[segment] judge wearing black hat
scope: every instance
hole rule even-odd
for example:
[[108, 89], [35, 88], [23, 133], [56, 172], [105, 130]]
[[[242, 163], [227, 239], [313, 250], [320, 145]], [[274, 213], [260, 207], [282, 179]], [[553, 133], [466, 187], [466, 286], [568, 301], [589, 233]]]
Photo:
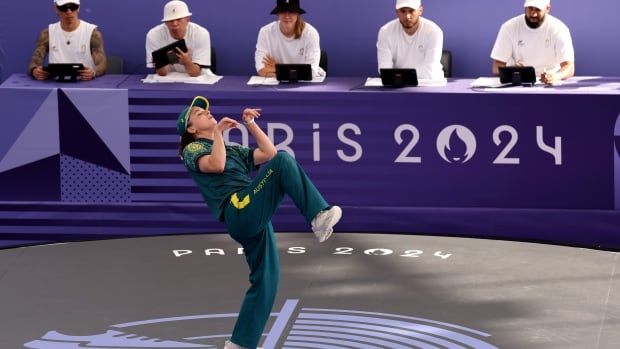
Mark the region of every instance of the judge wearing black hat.
[[311, 64], [313, 77], [326, 76], [325, 71], [319, 67], [321, 53], [319, 32], [312, 26], [303, 20], [302, 16], [306, 11], [300, 7], [300, 0], [277, 0], [276, 6], [270, 13], [277, 15], [278, 20], [268, 24], [260, 29], [257, 41], [255, 55], [255, 64], [258, 75], [266, 77], [275, 77], [275, 67], [276, 63], [289, 64]]
[[299, 14], [303, 14], [306, 12], [300, 6], [299, 0], [277, 0], [277, 4], [275, 8], [270, 13], [275, 15], [281, 12], [295, 12]]

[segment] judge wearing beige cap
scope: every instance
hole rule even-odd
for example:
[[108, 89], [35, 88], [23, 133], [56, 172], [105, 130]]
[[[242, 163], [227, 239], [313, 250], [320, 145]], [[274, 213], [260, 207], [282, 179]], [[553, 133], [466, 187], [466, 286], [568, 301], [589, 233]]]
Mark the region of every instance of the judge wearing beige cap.
[[147, 33], [146, 42], [146, 63], [148, 68], [155, 68], [152, 58], [152, 52], [160, 48], [184, 38], [188, 49], [187, 53], [177, 48], [178, 63], [167, 65], [156, 70], [158, 75], [164, 76], [171, 72], [179, 72], [186, 73], [191, 76], [198, 76], [202, 73], [202, 69], [210, 68], [211, 64], [211, 45], [209, 32], [203, 27], [190, 21], [191, 13], [186, 3], [182, 1], [174, 0], [168, 2], [164, 7], [162, 22], [163, 23], [153, 28]]
[[444, 75], [440, 61], [443, 48], [443, 33], [439, 26], [432, 21], [422, 17], [424, 9], [420, 0], [397, 0], [395, 6], [397, 18], [387, 23], [380, 28], [377, 41], [377, 57], [379, 70], [385, 68], [415, 68], [419, 78], [428, 79], [442, 79]]
[[533, 66], [542, 83], [551, 84], [572, 77], [575, 71], [574, 58], [574, 51], [570, 31], [564, 23], [550, 14], [551, 8], [550, 0], [526, 0], [524, 4], [524, 14], [513, 18], [504, 23], [501, 27], [491, 54], [493, 62], [493, 73], [498, 76], [500, 67], [509, 66]]
[[79, 19], [80, 5], [80, 0], [54, 0], [54, 10], [59, 18], [58, 22], [51, 24], [41, 32], [29, 65], [29, 73], [34, 79], [43, 80], [48, 79], [48, 73], [42, 68], [47, 55], [49, 63], [81, 63], [85, 68], [79, 71], [81, 80], [91, 80], [98, 76], [105, 74], [107, 63], [104, 47], [102, 34], [95, 25]]

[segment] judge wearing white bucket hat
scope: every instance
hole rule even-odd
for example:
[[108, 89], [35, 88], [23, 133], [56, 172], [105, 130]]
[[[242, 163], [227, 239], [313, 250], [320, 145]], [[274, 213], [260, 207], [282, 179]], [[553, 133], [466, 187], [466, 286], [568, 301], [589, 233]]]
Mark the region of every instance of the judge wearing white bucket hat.
[[192, 15], [187, 4], [184, 1], [174, 0], [168, 2], [164, 7], [162, 23], [154, 27], [147, 33], [146, 42], [146, 63], [148, 68], [156, 68], [152, 56], [153, 51], [154, 51], [184, 38], [187, 49], [186, 53], [180, 49], [176, 49], [177, 62], [156, 69], [156, 73], [161, 76], [164, 76], [171, 72], [177, 72], [186, 73], [190, 76], [198, 76], [203, 73], [203, 69], [211, 68], [211, 44], [210, 35], [207, 29], [190, 21]]

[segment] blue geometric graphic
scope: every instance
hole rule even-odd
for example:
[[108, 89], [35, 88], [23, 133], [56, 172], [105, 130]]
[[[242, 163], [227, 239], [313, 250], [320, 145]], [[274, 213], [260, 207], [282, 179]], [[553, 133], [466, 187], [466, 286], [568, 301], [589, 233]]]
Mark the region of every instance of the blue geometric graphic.
[[156, 338], [150, 338], [128, 334], [122, 332], [110, 330], [103, 334], [91, 336], [70, 336], [61, 334], [55, 331], [50, 331], [40, 339], [25, 344], [25, 348], [42, 349], [66, 349], [89, 348], [108, 349], [131, 348], [163, 348], [167, 349], [178, 348], [212, 348], [212, 346], [206, 346], [195, 344], [164, 340]]
[[614, 195], [615, 199], [614, 201], [616, 210], [620, 210], [620, 113], [616, 119], [616, 126], [614, 130]]
[[68, 202], [97, 203], [115, 203], [130, 202], [130, 190], [131, 180], [128, 174], [121, 173], [87, 162], [65, 155], [61, 155], [60, 159], [61, 177], [61, 202]]
[[60, 150], [59, 137], [58, 112], [58, 105], [57, 90], [52, 90], [33, 115], [18, 115], [14, 117], [27, 118], [32, 117], [17, 139], [3, 157], [0, 162], [0, 173], [58, 154]]
[[[295, 315], [299, 300], [288, 299], [280, 312], [270, 314], [276, 318], [270, 331], [264, 335], [263, 349], [324, 348], [332, 349], [343, 348], [437, 349], [444, 348], [465, 349], [469, 348], [484, 349], [498, 349], [480, 338], [490, 338], [490, 334], [458, 325], [421, 318], [400, 315], [352, 310], [308, 308], [303, 308]], [[228, 319], [238, 317], [237, 313], [227, 313], [176, 317], [145, 320], [113, 325], [114, 330], [108, 330], [102, 334], [90, 336], [67, 336], [54, 331], [49, 332], [40, 339], [24, 344], [26, 348], [37, 349], [69, 349], [88, 348], [111, 349], [150, 348], [216, 348], [217, 344], [230, 337], [230, 333], [209, 333], [173, 341], [146, 337], [128, 333], [127, 329], [135, 328], [133, 332], [139, 332], [139, 327], [167, 323], [177, 327], [179, 322], [209, 319]], [[286, 328], [291, 330], [285, 333]]]
[[[0, 200], [11, 201], [60, 201], [60, 187], [58, 184], [60, 181], [60, 155], [57, 154], [47, 158], [32, 162], [9, 171], [0, 172], [0, 183], [4, 183], [0, 187]], [[12, 185], [16, 183], [24, 183], [21, 185]]]
[[127, 90], [118, 89], [112, 90], [106, 90], [101, 93], [93, 93], [93, 91], [85, 89], [63, 89], [62, 92], [79, 112], [82, 118], [89, 124], [92, 129], [96, 131], [98, 137], [105, 145], [123, 167], [128, 174], [130, 170], [129, 139], [128, 98]]
[[[24, 109], [17, 106], [9, 113], [13, 116], [8, 126], [10, 133], [9, 140], [4, 140], [0, 157], [0, 180], [6, 184], [0, 190], [0, 200], [36, 201], [41, 200], [47, 201], [94, 202], [101, 203], [130, 201], [129, 127], [128, 122], [127, 91], [123, 90], [108, 91], [104, 93], [83, 89], [74, 89], [67, 93], [60, 89], [54, 89], [42, 95], [38, 91], [22, 96], [14, 96], [18, 104], [25, 104]], [[79, 179], [81, 184], [90, 183], [93, 185], [80, 187], [70, 190], [71, 184], [66, 181], [76, 177], [76, 171], [61, 174], [63, 170], [60, 159], [65, 159], [64, 164], [73, 163], [70, 169], [90, 169], [84, 173], [91, 175]], [[28, 191], [23, 190], [22, 183], [28, 183]], [[82, 163], [76, 168], [77, 161]], [[63, 194], [61, 199], [61, 186]]]
[[[84, 161], [89, 162], [123, 173], [129, 173], [107, 146], [101, 139], [98, 134], [88, 122], [84, 118], [81, 113], [61, 89], [58, 93], [59, 111], [60, 141], [60, 149], [61, 153]], [[120, 128], [118, 132], [129, 132]]]
[[614, 135], [614, 181], [615, 203], [615, 209], [618, 210], [620, 209], [620, 115], [618, 115], [615, 126]]
[[472, 336], [488, 337], [488, 334], [463, 327], [427, 319], [403, 316], [391, 314], [366, 312], [347, 310], [321, 309], [303, 308], [289, 334], [283, 346], [306, 347], [319, 347], [323, 345], [345, 346], [355, 343], [356, 347], [405, 349], [412, 348], [461, 348], [494, 349], [498, 348]]

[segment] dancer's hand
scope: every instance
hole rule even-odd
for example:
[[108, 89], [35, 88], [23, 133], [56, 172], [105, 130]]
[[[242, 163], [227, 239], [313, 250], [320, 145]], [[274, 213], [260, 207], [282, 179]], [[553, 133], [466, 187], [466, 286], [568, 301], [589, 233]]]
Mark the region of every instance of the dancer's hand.
[[220, 132], [223, 132], [229, 129], [238, 127], [238, 122], [235, 120], [228, 117], [223, 117], [218, 123], [217, 127]]
[[257, 108], [247, 108], [243, 110], [242, 118], [243, 122], [247, 124], [252, 123], [253, 120], [260, 117], [260, 111], [263, 109]]

